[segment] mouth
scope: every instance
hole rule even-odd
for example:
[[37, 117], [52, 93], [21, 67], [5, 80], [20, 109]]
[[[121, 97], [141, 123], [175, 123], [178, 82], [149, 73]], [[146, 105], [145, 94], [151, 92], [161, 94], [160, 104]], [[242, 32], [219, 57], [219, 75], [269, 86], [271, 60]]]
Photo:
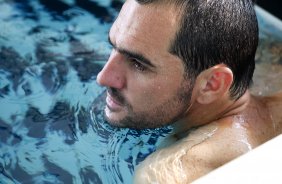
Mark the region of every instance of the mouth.
[[113, 97], [108, 93], [107, 92], [106, 102], [107, 106], [110, 110], [116, 112], [114, 111], [118, 111], [122, 109], [124, 105]]

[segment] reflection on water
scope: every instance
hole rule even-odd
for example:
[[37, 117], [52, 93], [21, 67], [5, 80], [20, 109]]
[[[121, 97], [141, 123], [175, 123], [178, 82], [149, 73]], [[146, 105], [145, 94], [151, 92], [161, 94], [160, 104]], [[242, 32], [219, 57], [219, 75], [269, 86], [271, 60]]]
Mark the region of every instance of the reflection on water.
[[[0, 0], [0, 183], [89, 183], [102, 184], [123, 183], [128, 184], [132, 183], [132, 176], [135, 166], [149, 154], [155, 151], [157, 147], [171, 131], [170, 127], [160, 129], [139, 131], [112, 127], [103, 121], [104, 91], [95, 81], [97, 73], [100, 71], [110, 52], [107, 42], [107, 34], [111, 23], [114, 19], [121, 5], [121, 1], [113, 0], [55, 0], [51, 1], [43, 0]], [[269, 58], [272, 62], [268, 67], [274, 64], [281, 66], [281, 55], [282, 41], [276, 38], [270, 39], [277, 29], [271, 28], [274, 33], [265, 28], [261, 34], [261, 45], [259, 49], [257, 61], [259, 65], [264, 64], [265, 58]], [[255, 84], [254, 91], [261, 92], [262, 86]], [[262, 28], [269, 25], [261, 16]]]
[[59, 1], [35, 0], [31, 1], [5, 0], [0, 2], [0, 133], [0, 183], [104, 183], [132, 183], [132, 176], [135, 166], [149, 154], [155, 151], [156, 147], [170, 131], [170, 128], [140, 131], [114, 128], [105, 123], [103, 119], [104, 91], [95, 81], [97, 74], [101, 69], [109, 54], [109, 48], [107, 42], [107, 34], [111, 23], [121, 5], [120, 1], [89, 1], [85, 0], [73, 1]]

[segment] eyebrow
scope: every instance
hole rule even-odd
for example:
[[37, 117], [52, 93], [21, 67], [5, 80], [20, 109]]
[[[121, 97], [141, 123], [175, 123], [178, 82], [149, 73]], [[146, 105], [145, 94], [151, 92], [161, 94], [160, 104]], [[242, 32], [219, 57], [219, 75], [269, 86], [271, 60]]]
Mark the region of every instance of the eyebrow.
[[120, 53], [126, 56], [127, 57], [131, 57], [136, 59], [140, 62], [145, 64], [153, 68], [157, 67], [156, 66], [152, 64], [152, 62], [143, 55], [139, 53], [127, 50], [122, 48], [118, 48], [111, 40], [109, 36], [108, 37], [108, 41], [111, 46]]

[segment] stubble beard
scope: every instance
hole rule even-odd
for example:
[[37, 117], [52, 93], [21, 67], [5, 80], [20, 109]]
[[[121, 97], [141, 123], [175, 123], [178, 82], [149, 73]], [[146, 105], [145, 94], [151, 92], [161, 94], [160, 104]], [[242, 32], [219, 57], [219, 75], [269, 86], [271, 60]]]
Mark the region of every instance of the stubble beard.
[[113, 120], [108, 117], [105, 111], [104, 115], [107, 122], [112, 125], [118, 127], [138, 129], [156, 128], [172, 124], [183, 117], [188, 108], [190, 107], [191, 103], [192, 89], [193, 89], [190, 85], [183, 82], [181, 86], [177, 91], [175, 96], [163, 103], [152, 109], [146, 111], [138, 112], [134, 112], [132, 107], [121, 94], [120, 92], [115, 89], [108, 89], [108, 91], [113, 97], [117, 99], [124, 104], [124, 106], [127, 112], [125, 117], [119, 120]]

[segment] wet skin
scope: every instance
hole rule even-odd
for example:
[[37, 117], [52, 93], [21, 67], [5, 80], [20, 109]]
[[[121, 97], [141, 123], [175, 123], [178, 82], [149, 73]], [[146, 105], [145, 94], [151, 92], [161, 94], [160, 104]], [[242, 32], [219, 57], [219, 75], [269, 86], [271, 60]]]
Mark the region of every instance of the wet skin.
[[[269, 97], [256, 97], [251, 95], [248, 90], [237, 100], [230, 98], [229, 90], [233, 81], [233, 73], [228, 67], [222, 64], [214, 66], [200, 73], [194, 83], [184, 78], [185, 71], [181, 60], [169, 52], [170, 45], [178, 28], [179, 10], [169, 5], [141, 5], [133, 0], [127, 0], [111, 29], [109, 35], [110, 42], [113, 46], [113, 50], [109, 59], [103, 70], [99, 74], [97, 79], [98, 83], [108, 88], [106, 103], [105, 114], [108, 121], [115, 126], [137, 128], [148, 128], [157, 127], [173, 123], [175, 133], [168, 142], [174, 142], [149, 156], [138, 168], [135, 175], [135, 183], [188, 183], [246, 152], [274, 137], [282, 132], [282, 118], [280, 114], [282, 107], [282, 94]], [[192, 133], [188, 134], [189, 129], [197, 127]]]
[[282, 133], [282, 92], [266, 97], [256, 97], [248, 94], [248, 104], [242, 111], [233, 115], [222, 118], [200, 127], [185, 137], [177, 141], [173, 144], [157, 151], [151, 155], [140, 165], [135, 174], [135, 183], [139, 184], [143, 184], [156, 182], [161, 183], [189, 183], [241, 155]]
[[[175, 32], [177, 16], [174, 13], [174, 9], [168, 7], [164, 9], [157, 9], [154, 7], [147, 9], [138, 9], [139, 5], [133, 1], [128, 1], [123, 8], [127, 11], [122, 11], [110, 30], [109, 37], [109, 41], [113, 48], [111, 55], [106, 65], [97, 77], [98, 83], [109, 88], [107, 95], [105, 114], [108, 122], [116, 126], [136, 128], [149, 128], [158, 127], [173, 122], [183, 116], [189, 105], [191, 91], [190, 82], [184, 79], [184, 69], [182, 61], [177, 57], [168, 52], [171, 41]], [[168, 16], [159, 16], [164, 14]]]

